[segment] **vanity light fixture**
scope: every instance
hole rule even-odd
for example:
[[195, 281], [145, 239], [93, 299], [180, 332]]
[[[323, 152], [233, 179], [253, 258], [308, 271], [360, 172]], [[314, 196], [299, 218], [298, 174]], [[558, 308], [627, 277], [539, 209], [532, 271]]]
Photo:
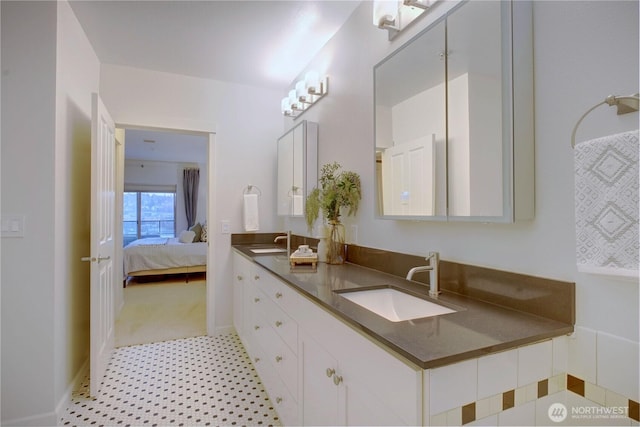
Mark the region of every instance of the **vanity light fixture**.
[[373, 7], [373, 24], [381, 29], [386, 29], [388, 32], [388, 39], [393, 40], [400, 32], [406, 28], [420, 16], [424, 15], [426, 12], [437, 0], [374, 0]]
[[306, 72], [305, 79], [299, 81], [295, 84], [295, 88], [290, 90], [287, 97], [283, 98], [281, 102], [281, 111], [284, 116], [288, 117], [297, 118], [328, 93], [328, 77], [320, 78], [318, 73], [314, 71]]

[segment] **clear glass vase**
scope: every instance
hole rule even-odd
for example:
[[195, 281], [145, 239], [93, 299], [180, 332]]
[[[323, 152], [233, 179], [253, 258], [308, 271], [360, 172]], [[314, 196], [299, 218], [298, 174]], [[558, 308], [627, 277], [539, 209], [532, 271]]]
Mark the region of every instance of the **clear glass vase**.
[[345, 226], [339, 221], [329, 221], [329, 235], [327, 255], [327, 264], [343, 264], [346, 260], [345, 235]]

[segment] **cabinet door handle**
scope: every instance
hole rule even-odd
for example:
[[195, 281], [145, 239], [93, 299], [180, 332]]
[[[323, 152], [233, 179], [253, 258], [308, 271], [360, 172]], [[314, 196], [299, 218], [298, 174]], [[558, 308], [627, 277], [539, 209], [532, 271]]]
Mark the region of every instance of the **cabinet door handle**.
[[255, 298], [254, 299], [254, 303], [258, 303], [260, 300], [261, 299], [257, 297]]
[[259, 275], [255, 275], [254, 278], [254, 280], [259, 280], [260, 278], [260, 276]]
[[280, 404], [283, 400], [283, 398], [281, 397], [276, 397], [276, 403]]
[[282, 361], [283, 357], [281, 356], [276, 356], [275, 358], [276, 362], [278, 362]]
[[333, 377], [333, 381], [336, 386], [337, 386], [344, 381], [343, 380], [342, 376], [334, 375]]
[[256, 363], [260, 362], [260, 358], [259, 357], [255, 357], [255, 360], [254, 358], [255, 363]]
[[237, 280], [241, 281], [243, 280], [243, 276], [239, 275], [237, 275]]
[[335, 369], [331, 368], [327, 368], [326, 370], [326, 374], [329, 378], [333, 376], [335, 373]]
[[276, 298], [280, 299], [278, 298], [282, 298], [283, 294], [281, 292], [278, 292], [275, 294]]
[[254, 326], [254, 330], [256, 330], [256, 331], [260, 329], [260, 326], [256, 325]]
[[275, 324], [276, 327], [278, 327], [282, 326], [283, 323], [280, 321], [276, 321]]

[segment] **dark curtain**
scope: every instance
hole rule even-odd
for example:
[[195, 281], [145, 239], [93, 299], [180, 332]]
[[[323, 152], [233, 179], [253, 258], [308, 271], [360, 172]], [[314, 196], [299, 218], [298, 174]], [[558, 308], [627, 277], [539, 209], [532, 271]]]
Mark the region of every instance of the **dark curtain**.
[[199, 181], [199, 169], [184, 169], [183, 174], [183, 183], [185, 206], [186, 216], [189, 228], [195, 224], [197, 212], [198, 193]]

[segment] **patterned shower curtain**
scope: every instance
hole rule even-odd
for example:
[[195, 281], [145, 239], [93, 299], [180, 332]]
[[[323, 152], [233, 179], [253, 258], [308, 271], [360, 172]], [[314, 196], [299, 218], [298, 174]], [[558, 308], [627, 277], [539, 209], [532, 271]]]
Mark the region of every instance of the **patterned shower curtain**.
[[199, 168], [189, 168], [183, 170], [183, 182], [184, 196], [186, 216], [189, 228], [195, 224], [197, 213], [198, 192], [199, 182]]

